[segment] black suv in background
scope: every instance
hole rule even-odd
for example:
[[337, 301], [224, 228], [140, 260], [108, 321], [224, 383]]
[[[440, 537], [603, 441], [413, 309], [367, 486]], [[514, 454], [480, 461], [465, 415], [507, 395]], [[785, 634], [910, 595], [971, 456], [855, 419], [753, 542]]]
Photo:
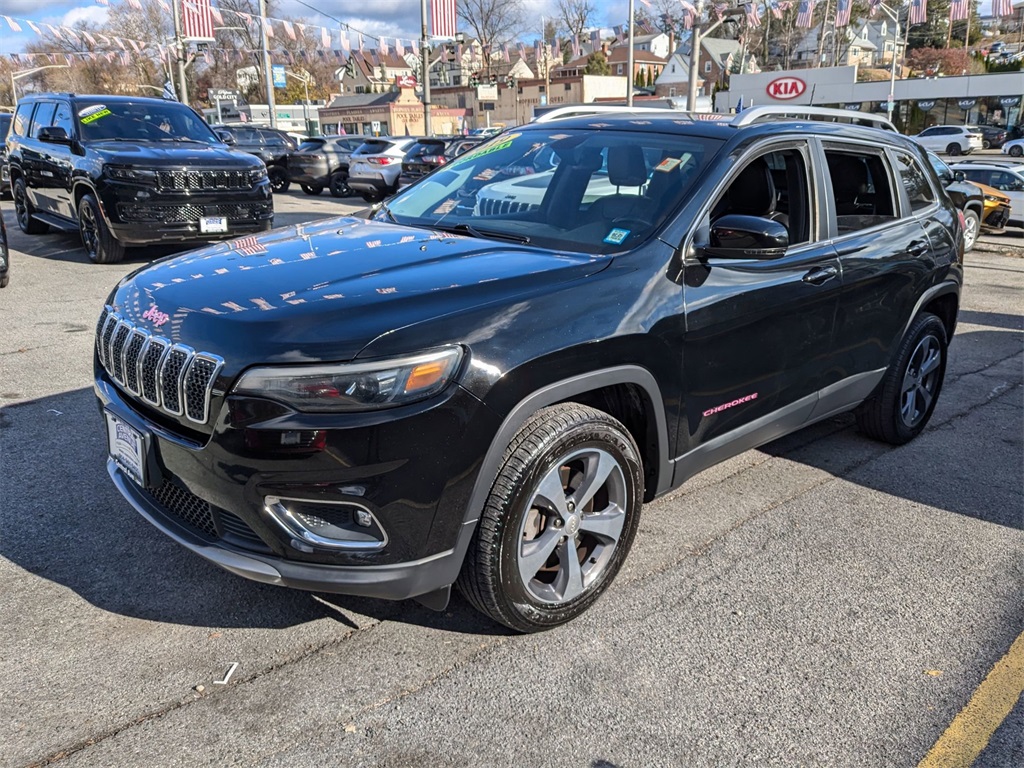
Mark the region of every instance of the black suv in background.
[[11, 191], [9, 168], [7, 161], [7, 154], [6, 141], [12, 121], [13, 117], [12, 113], [0, 113], [0, 197], [6, 197]]
[[272, 190], [276, 193], [286, 192], [290, 184], [287, 172], [287, 155], [296, 149], [295, 140], [284, 131], [270, 128], [245, 126], [220, 126], [214, 126], [216, 134], [230, 147], [259, 157], [266, 165]]
[[77, 228], [91, 261], [108, 264], [122, 259], [126, 247], [165, 242], [212, 241], [270, 229], [273, 221], [272, 195], [265, 165], [258, 158], [230, 150], [195, 111], [177, 102], [157, 99], [103, 95], [34, 94], [19, 101], [7, 143], [11, 182], [18, 225], [26, 234], [41, 234], [51, 226], [63, 229]]
[[[754, 107], [729, 120], [658, 110], [555, 111], [453, 161], [381, 206], [369, 219], [331, 219], [162, 260], [120, 281], [101, 310], [95, 349], [95, 387], [106, 425], [109, 475], [135, 509], [172, 539], [233, 573], [270, 584], [446, 605], [453, 583], [480, 611], [521, 632], [551, 628], [583, 613], [613, 581], [633, 542], [643, 505], [719, 462], [820, 420], [853, 409], [863, 433], [896, 445], [921, 433], [937, 404], [957, 318], [963, 272], [963, 224], [921, 149], [882, 118], [839, 110], [787, 107], [788, 120], [771, 107]], [[483, 214], [473, 203], [484, 196], [509, 204]]]
[[306, 194], [314, 196], [320, 195], [326, 186], [333, 197], [346, 197], [353, 194], [347, 183], [351, 154], [365, 142], [364, 137], [344, 137], [315, 137], [304, 140], [295, 151], [289, 153], [287, 160], [288, 177], [290, 182], [298, 183]]

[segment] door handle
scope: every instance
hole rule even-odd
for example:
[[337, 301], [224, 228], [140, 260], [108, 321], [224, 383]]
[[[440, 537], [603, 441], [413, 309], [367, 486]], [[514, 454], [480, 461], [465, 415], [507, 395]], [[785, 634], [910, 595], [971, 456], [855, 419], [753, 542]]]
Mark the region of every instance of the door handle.
[[919, 240], [915, 240], [910, 243], [907, 248], [907, 253], [912, 256], [916, 257], [920, 257], [926, 254], [929, 249], [928, 244]]
[[815, 268], [809, 271], [803, 278], [804, 282], [816, 285], [820, 285], [832, 279], [838, 275], [838, 269], [833, 266]]

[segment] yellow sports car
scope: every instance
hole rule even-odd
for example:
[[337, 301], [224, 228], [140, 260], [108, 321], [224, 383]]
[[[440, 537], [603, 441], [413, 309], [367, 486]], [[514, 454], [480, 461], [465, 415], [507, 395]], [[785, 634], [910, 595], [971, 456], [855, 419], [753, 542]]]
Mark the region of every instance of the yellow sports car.
[[999, 190], [988, 185], [977, 182], [971, 182], [981, 189], [984, 196], [984, 207], [981, 225], [984, 230], [1002, 230], [1010, 216], [1011, 210], [1011, 201], [1009, 197]]

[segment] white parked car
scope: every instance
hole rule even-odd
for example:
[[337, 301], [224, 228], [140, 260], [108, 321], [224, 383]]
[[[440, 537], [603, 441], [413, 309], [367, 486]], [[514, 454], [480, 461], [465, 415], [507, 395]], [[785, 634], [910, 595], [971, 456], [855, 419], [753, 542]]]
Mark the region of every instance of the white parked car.
[[1011, 198], [1011, 211], [1009, 225], [1024, 226], [1024, 161], [1001, 160], [997, 158], [990, 161], [984, 160], [975, 160], [956, 163], [951, 166], [954, 170], [963, 172], [967, 180], [989, 185]]
[[928, 128], [915, 136], [911, 137], [926, 149], [939, 153], [943, 153], [954, 156], [970, 153], [983, 148], [983, 137], [980, 132], [973, 130], [971, 126], [955, 125], [941, 125]]
[[1024, 138], [1019, 138], [1005, 142], [1002, 147], [1002, 153], [1018, 158], [1024, 156]]
[[362, 196], [366, 202], [377, 202], [397, 192], [405, 154], [417, 141], [417, 137], [374, 137], [366, 140], [364, 144], [355, 151], [350, 159], [348, 182], [349, 188]]

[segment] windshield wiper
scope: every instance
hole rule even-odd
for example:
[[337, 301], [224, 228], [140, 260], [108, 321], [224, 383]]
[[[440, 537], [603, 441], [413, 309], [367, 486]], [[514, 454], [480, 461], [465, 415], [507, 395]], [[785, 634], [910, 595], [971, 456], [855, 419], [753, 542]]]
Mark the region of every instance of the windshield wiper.
[[504, 240], [522, 244], [530, 244], [530, 239], [528, 236], [500, 231], [482, 229], [466, 222], [453, 225], [443, 225], [433, 224], [432, 228], [454, 233], [459, 234], [467, 234], [475, 238]]
[[165, 137], [160, 138], [152, 139], [153, 141], [168, 142], [184, 142], [205, 144], [209, 143], [204, 141], [196, 139], [183, 137]]

